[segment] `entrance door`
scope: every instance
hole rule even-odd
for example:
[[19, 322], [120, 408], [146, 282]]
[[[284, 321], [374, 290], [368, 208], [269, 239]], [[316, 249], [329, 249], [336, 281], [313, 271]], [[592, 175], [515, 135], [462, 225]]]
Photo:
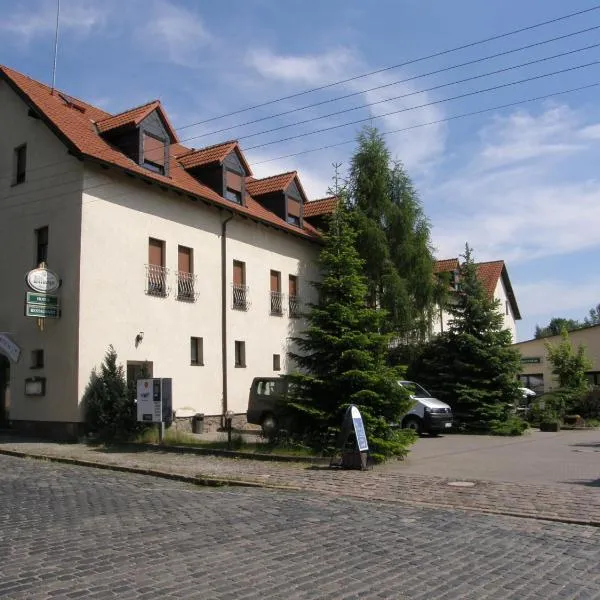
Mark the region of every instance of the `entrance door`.
[[10, 404], [10, 361], [0, 353], [0, 427], [6, 426], [8, 425]]

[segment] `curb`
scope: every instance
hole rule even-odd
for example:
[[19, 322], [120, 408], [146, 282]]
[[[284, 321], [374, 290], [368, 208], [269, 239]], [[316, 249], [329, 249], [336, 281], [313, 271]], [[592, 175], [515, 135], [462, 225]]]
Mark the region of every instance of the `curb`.
[[223, 487], [227, 486], [275, 489], [287, 491], [302, 491], [303, 488], [252, 481], [238, 480], [204, 476], [191, 476], [172, 473], [159, 470], [108, 464], [67, 457], [61, 457], [4, 449], [0, 449], [0, 455], [4, 455], [73, 465], [112, 471], [145, 475], [208, 487]]
[[[27, 458], [119, 472], [138, 474], [209, 487], [237, 487], [260, 488], [296, 492], [305, 491], [315, 493], [339, 496], [336, 492], [325, 490], [312, 490], [308, 488], [264, 482], [239, 480], [205, 476], [189, 476], [152, 469], [107, 464], [67, 457], [61, 457], [4, 449], [0, 448], [0, 455], [6, 455], [21, 458]], [[362, 498], [357, 496], [347, 495], [348, 499], [363, 501], [376, 501], [384, 503], [399, 504], [411, 506], [420, 506], [424, 508], [438, 508], [448, 510], [462, 510], [462, 511], [555, 523], [593, 527], [600, 528], [600, 521], [580, 519], [498, 509], [494, 509], [414, 500], [399, 499]]]

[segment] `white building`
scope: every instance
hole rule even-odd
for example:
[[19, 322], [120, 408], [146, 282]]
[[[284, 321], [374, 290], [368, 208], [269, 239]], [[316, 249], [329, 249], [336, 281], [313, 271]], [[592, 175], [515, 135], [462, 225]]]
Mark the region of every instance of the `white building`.
[[[72, 434], [79, 430], [82, 417], [80, 402], [93, 368], [100, 364], [109, 345], [113, 345], [130, 378], [136, 378], [145, 364], [152, 376], [173, 378], [173, 405], [178, 415], [245, 413], [251, 378], [287, 372], [289, 338], [304, 329], [300, 306], [310, 300], [321, 236], [304, 217], [305, 194], [295, 171], [256, 181], [236, 141], [198, 150], [182, 147], [158, 100], [115, 116], [50, 88], [8, 68], [0, 67], [0, 240], [0, 404], [16, 429]], [[36, 318], [25, 316], [26, 273], [43, 262], [60, 277], [60, 318], [44, 318], [42, 331]]]
[[[517, 340], [516, 321], [522, 319], [504, 260], [488, 262], [476, 263], [477, 275], [490, 299], [499, 300], [499, 309], [502, 313], [504, 321], [504, 328], [511, 332], [513, 342]], [[459, 262], [457, 258], [436, 261], [433, 271], [437, 274], [447, 273], [450, 280], [451, 294], [458, 290]], [[448, 329], [451, 316], [446, 310], [440, 309], [433, 323], [433, 333], [439, 333]]]

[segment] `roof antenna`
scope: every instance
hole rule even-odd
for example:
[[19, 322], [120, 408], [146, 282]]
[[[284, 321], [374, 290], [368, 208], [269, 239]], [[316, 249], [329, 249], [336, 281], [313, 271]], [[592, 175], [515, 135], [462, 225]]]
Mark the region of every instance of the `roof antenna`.
[[60, 7], [60, 0], [57, 0], [56, 26], [55, 32], [54, 55], [53, 67], [52, 76], [52, 82], [51, 95], [53, 95], [55, 90], [56, 70], [57, 59], [58, 41], [59, 29]]

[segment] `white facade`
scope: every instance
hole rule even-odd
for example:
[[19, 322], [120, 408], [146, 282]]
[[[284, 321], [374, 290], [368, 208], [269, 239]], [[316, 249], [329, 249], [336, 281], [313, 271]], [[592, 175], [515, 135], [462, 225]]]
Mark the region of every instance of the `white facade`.
[[[180, 417], [199, 412], [219, 416], [225, 409], [245, 413], [251, 378], [288, 372], [289, 337], [297, 334], [305, 327], [305, 320], [290, 317], [285, 309], [280, 317], [270, 314], [270, 270], [280, 271], [282, 292], [287, 299], [288, 275], [298, 276], [298, 295], [304, 304], [313, 298], [311, 282], [317, 278], [318, 243], [208, 204], [126, 176], [115, 169], [105, 169], [69, 155], [66, 147], [41, 119], [28, 117], [28, 107], [6, 83], [0, 80], [0, 235], [0, 332], [5, 332], [22, 349], [21, 359], [10, 367], [11, 421], [81, 422], [80, 402], [93, 368], [99, 366], [109, 345], [114, 345], [120, 363], [151, 362], [153, 376], [173, 378], [173, 407]], [[48, 266], [63, 279], [59, 294], [63, 315], [58, 319], [45, 319], [43, 332], [38, 326], [37, 319], [24, 316], [25, 274], [36, 265], [35, 230], [43, 226], [49, 229]], [[170, 293], [164, 298], [146, 294], [149, 237], [164, 241]], [[178, 245], [192, 248], [197, 299], [193, 303], [177, 300]], [[233, 215], [226, 227], [225, 262], [226, 298], [227, 403], [225, 408], [222, 360], [222, 222]], [[244, 262], [250, 303], [247, 311], [232, 308], [233, 259]], [[27, 172], [25, 182], [14, 186], [13, 167], [15, 147], [27, 143]], [[44, 397], [25, 396], [25, 380], [34, 376], [47, 379]], [[203, 339], [203, 365], [191, 365], [190, 337]], [[234, 366], [235, 340], [245, 342], [245, 367]], [[44, 350], [44, 368], [31, 369], [32, 351]], [[281, 371], [274, 371], [274, 354], [280, 355]]]

